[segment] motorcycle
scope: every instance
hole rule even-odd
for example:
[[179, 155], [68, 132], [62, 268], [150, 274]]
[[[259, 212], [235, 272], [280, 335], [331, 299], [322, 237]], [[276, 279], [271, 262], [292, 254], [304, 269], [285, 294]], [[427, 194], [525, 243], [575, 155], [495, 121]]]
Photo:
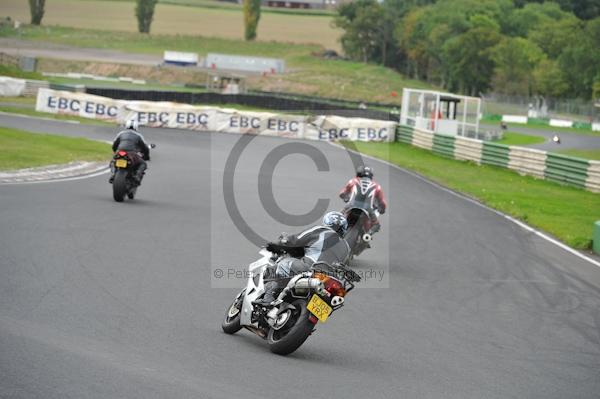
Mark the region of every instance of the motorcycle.
[[[113, 197], [116, 202], [122, 202], [126, 196], [132, 201], [135, 197], [138, 185], [134, 178], [136, 166], [139, 162], [140, 155], [136, 153], [123, 150], [118, 150], [114, 155], [111, 164], [111, 171], [114, 177], [112, 182], [113, 190]], [[155, 148], [156, 144], [150, 144], [150, 148]]]
[[318, 322], [324, 323], [333, 313], [344, 305], [346, 296], [354, 287], [354, 283], [359, 282], [360, 276], [342, 264], [329, 264], [322, 262], [315, 263], [309, 271], [301, 273], [291, 278], [286, 286], [276, 299], [272, 308], [252, 303], [265, 293], [264, 280], [267, 269], [276, 267], [277, 263], [290, 254], [275, 254], [263, 248], [259, 253], [263, 257], [249, 265], [249, 276], [246, 288], [239, 292], [228, 310], [222, 323], [223, 332], [233, 334], [244, 328], [266, 340], [272, 353], [287, 355], [298, 349], [315, 330]]
[[[368, 210], [358, 207], [353, 207], [343, 212], [347, 218], [348, 224], [348, 229], [344, 236], [351, 250], [350, 259], [361, 254], [365, 249], [370, 248], [370, 243], [373, 237], [369, 232], [372, 227], [372, 223]], [[379, 218], [379, 212], [375, 210], [375, 215]]]

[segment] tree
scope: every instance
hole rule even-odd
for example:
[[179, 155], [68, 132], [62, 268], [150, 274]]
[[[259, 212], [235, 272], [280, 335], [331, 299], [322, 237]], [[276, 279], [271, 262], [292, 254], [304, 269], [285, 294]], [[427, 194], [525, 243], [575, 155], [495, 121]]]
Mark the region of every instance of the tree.
[[457, 90], [463, 93], [471, 95], [476, 95], [487, 90], [490, 86], [491, 78], [495, 66], [492, 56], [493, 52], [492, 49], [501, 41], [501, 36], [497, 28], [486, 26], [482, 22], [479, 26], [475, 26], [466, 32], [447, 41], [444, 47], [444, 54], [445, 62], [448, 66], [448, 88], [451, 90]]
[[533, 90], [536, 94], [540, 94], [544, 96], [555, 97], [560, 97], [567, 93], [569, 86], [565, 78], [561, 69], [558, 65], [556, 61], [545, 59], [538, 64], [533, 73]]
[[392, 33], [393, 25], [390, 19], [386, 18], [384, 10], [380, 4], [373, 0], [359, 0], [352, 3], [347, 3], [341, 6], [339, 10], [339, 14], [334, 20], [334, 25], [341, 28], [345, 31], [341, 38], [341, 42], [345, 53], [350, 57], [365, 62], [374, 61], [385, 64], [387, 61], [387, 49], [392, 46]]
[[260, 17], [260, 12], [261, 0], [244, 0], [243, 7], [244, 14], [245, 40], [249, 41], [255, 39], [257, 35], [257, 29]]
[[508, 94], [519, 95], [527, 95], [531, 94], [533, 82], [533, 71], [537, 64], [544, 58], [544, 54], [538, 46], [526, 39], [522, 38], [504, 38], [492, 51], [492, 58], [495, 64], [493, 83], [493, 87], [495, 91]]
[[158, 0], [136, 0], [136, 6], [135, 11], [138, 23], [138, 31], [141, 33], [150, 33], [150, 28], [153, 18], [155, 6]]
[[29, 0], [30, 11], [31, 17], [31, 24], [36, 25], [40, 25], [43, 17], [44, 13], [45, 0]]

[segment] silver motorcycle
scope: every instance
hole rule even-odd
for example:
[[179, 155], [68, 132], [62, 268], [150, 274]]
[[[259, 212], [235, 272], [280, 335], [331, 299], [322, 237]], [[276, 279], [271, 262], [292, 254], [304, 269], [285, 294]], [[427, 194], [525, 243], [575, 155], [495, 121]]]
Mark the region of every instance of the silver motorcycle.
[[222, 323], [222, 330], [228, 334], [234, 334], [244, 327], [266, 340], [272, 353], [287, 355], [298, 349], [315, 330], [318, 322], [326, 322], [333, 312], [344, 306], [346, 294], [354, 288], [354, 283], [360, 282], [360, 276], [342, 264], [315, 263], [310, 270], [293, 276], [271, 306], [267, 306], [252, 303], [265, 293], [265, 275], [267, 270], [274, 270], [279, 262], [291, 255], [284, 253], [277, 255], [263, 248], [260, 252], [262, 257], [249, 265], [249, 276], [246, 288], [237, 295], [228, 310]]

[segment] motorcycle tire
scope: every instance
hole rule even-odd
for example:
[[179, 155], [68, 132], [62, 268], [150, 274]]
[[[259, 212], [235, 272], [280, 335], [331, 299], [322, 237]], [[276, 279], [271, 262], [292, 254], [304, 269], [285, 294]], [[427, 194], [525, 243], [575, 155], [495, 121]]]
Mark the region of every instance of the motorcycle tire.
[[127, 170], [118, 170], [115, 175], [113, 183], [113, 197], [116, 202], [122, 202], [127, 192]]
[[355, 225], [350, 229], [344, 237], [344, 238], [347, 242], [349, 246], [351, 251], [351, 255], [353, 256], [357, 255], [357, 250], [360, 243], [359, 241], [360, 237], [361, 230], [359, 226]]
[[[223, 331], [228, 334], [233, 334], [237, 332], [242, 328], [241, 323], [241, 308], [243, 303], [243, 299], [245, 291], [245, 289], [236, 296], [236, 297], [228, 309], [224, 319], [221, 326]], [[231, 309], [237, 305], [238, 313], [230, 317]]]
[[267, 341], [271, 352], [281, 355], [286, 355], [290, 354], [299, 348], [311, 334], [315, 325], [308, 320], [310, 313], [306, 308], [307, 302], [303, 298], [292, 302], [292, 305], [296, 307], [298, 313], [295, 318], [289, 320], [295, 320], [294, 324], [287, 329], [285, 325], [281, 330], [270, 329], [267, 336]]

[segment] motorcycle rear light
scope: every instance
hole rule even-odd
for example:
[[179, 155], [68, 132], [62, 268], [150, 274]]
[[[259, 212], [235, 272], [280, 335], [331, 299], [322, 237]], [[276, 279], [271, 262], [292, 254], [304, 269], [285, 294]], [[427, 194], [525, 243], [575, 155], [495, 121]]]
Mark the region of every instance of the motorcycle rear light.
[[118, 151], [118, 155], [122, 156], [126, 156], [128, 154], [126, 153], [128, 152], [122, 150]]
[[308, 319], [312, 324], [316, 324], [318, 322], [318, 318], [315, 315], [311, 314]]
[[323, 273], [317, 272], [312, 276], [322, 281], [324, 285], [325, 290], [331, 294], [331, 295], [336, 296], [345, 297], [346, 291], [342, 283], [335, 279]]
[[346, 291], [343, 286], [340, 282], [332, 278], [328, 278], [324, 283], [325, 289], [333, 296], [345, 297]]

